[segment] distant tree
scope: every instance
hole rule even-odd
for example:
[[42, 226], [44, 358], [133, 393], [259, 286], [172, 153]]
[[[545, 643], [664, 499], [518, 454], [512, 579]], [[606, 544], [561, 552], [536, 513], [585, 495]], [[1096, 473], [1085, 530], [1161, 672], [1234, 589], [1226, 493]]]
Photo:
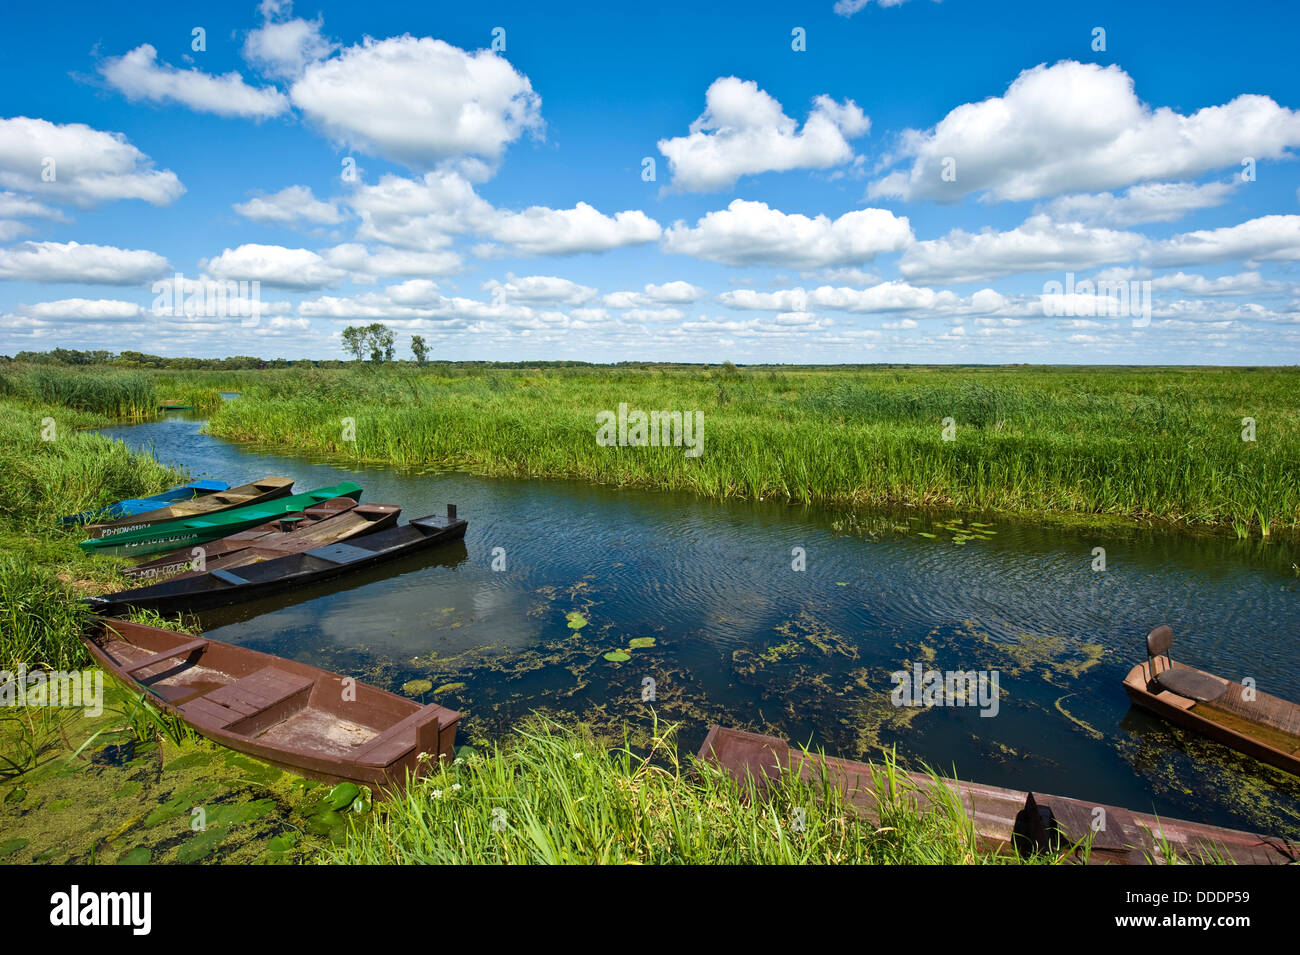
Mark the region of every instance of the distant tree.
[[363, 359], [366, 348], [366, 329], [354, 326], [349, 326], [343, 330], [342, 335], [343, 346], [346, 351], [354, 356], [355, 360], [359, 361]]
[[411, 348], [418, 365], [423, 366], [427, 358], [428, 348], [422, 336], [418, 335], [413, 335], [411, 341]]
[[375, 364], [393, 360], [395, 339], [393, 331], [381, 323], [372, 323], [363, 330], [364, 340], [368, 348], [371, 361]]

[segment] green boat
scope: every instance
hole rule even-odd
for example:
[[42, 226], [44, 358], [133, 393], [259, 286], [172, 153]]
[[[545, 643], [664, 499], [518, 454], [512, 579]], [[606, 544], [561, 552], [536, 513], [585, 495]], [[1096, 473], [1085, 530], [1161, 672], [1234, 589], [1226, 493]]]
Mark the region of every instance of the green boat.
[[354, 482], [343, 482], [332, 486], [208, 514], [162, 522], [117, 534], [83, 541], [79, 545], [86, 553], [125, 556], [136, 556], [198, 545], [236, 533], [292, 513], [299, 512], [333, 498], [346, 497], [359, 500], [363, 488]]

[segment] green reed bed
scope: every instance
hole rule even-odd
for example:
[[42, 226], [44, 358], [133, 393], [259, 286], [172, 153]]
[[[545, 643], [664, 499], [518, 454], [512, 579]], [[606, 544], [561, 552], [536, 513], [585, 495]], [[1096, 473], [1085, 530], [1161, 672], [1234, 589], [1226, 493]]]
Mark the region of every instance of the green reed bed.
[[92, 368], [69, 368], [39, 365], [13, 365], [5, 368], [0, 374], [0, 396], [32, 403], [103, 415], [117, 419], [141, 418], [154, 414], [157, 404], [153, 380], [147, 373], [98, 367]]
[[58, 518], [126, 498], [156, 493], [181, 482], [182, 476], [148, 456], [131, 453], [124, 443], [78, 429], [108, 423], [98, 415], [47, 405], [33, 406], [0, 397], [0, 520], [0, 669], [21, 665], [61, 668], [82, 664], [88, 658], [77, 634], [85, 613], [78, 599], [86, 592], [121, 583], [114, 560], [87, 556], [75, 545], [83, 536], [77, 528], [59, 528]]
[[962, 864], [1016, 861], [978, 850], [970, 822], [956, 801], [921, 810], [901, 775], [888, 766], [882, 768], [879, 826], [861, 820], [837, 789], [782, 775], [760, 798], [751, 785], [738, 782], [715, 766], [679, 757], [672, 732], [656, 728], [649, 750], [638, 753], [625, 744], [608, 749], [582, 730], [535, 719], [518, 729], [506, 744], [462, 755], [384, 804], [375, 823], [353, 828], [346, 845], [329, 850], [330, 862], [352, 864], [869, 864]]
[[[1156, 518], [1192, 524], [1234, 525], [1254, 534], [1300, 527], [1300, 373], [1288, 370], [1198, 369], [707, 369], [490, 370], [460, 377], [438, 368], [276, 372], [247, 385], [241, 400], [218, 407], [209, 427], [218, 435], [401, 465], [462, 468], [487, 475], [574, 478], [607, 484], [690, 491], [712, 497], [766, 498], [837, 505], [931, 505], [976, 510]], [[700, 411], [704, 420], [704, 454], [688, 459], [681, 448], [600, 447], [596, 443], [596, 413], [622, 404], [632, 409]], [[1254, 418], [1255, 441], [1242, 441], [1243, 418]], [[344, 418], [355, 421], [355, 441], [344, 441]], [[954, 440], [944, 440], [944, 420], [951, 418]]]

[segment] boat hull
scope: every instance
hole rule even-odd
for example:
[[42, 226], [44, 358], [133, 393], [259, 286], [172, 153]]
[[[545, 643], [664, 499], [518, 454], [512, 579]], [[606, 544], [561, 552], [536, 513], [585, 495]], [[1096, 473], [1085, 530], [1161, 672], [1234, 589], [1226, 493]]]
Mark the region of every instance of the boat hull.
[[210, 494], [229, 490], [229, 485], [222, 481], [203, 480], [190, 483], [149, 497], [134, 499], [125, 499], [105, 507], [60, 518], [60, 525], [67, 526], [80, 523], [87, 524], [95, 521], [108, 522], [158, 509], [162, 505], [193, 499]]
[[170, 580], [149, 586], [86, 599], [96, 613], [115, 615], [131, 609], [152, 609], [164, 614], [200, 611], [256, 599], [283, 591], [306, 587], [464, 538], [466, 521], [448, 517], [430, 516], [416, 519], [407, 524], [364, 536], [348, 542], [342, 542], [228, 571], [219, 570], [180, 580]]
[[[303, 526], [310, 526], [358, 506], [358, 501], [348, 497], [331, 498], [300, 512], [277, 517], [270, 521], [207, 543], [203, 548], [203, 560], [209, 564], [216, 560], [252, 547], [281, 532], [286, 519], [298, 518]], [[124, 576], [143, 581], [163, 579], [191, 570], [198, 557], [191, 548], [181, 548], [146, 558], [135, 565], [121, 570]]]
[[134, 557], [200, 545], [310, 507], [335, 497], [344, 496], [359, 499], [361, 487], [352, 482], [344, 483], [293, 496], [282, 496], [216, 513], [155, 524], [109, 537], [84, 541], [78, 546], [89, 553]]
[[442, 759], [453, 759], [459, 713], [434, 704], [426, 705], [309, 665], [244, 648], [114, 619], [99, 619], [83, 636], [96, 661], [128, 687], [143, 691], [154, 705], [181, 718], [203, 736], [230, 748], [300, 774], [330, 782], [346, 782], [395, 789]]
[[[1196, 713], [1199, 703], [1158, 686], [1153, 690], [1151, 663], [1135, 665], [1124, 679], [1124, 687], [1132, 703], [1183, 728], [1207, 737], [1263, 762], [1300, 777], [1300, 753], [1283, 751]], [[1186, 669], [1217, 679], [1222, 679], [1175, 661], [1172, 665], [1177, 669]], [[1159, 658], [1154, 673], [1162, 672], [1166, 665], [1163, 658]], [[1260, 693], [1260, 697], [1288, 705], [1285, 701]]]

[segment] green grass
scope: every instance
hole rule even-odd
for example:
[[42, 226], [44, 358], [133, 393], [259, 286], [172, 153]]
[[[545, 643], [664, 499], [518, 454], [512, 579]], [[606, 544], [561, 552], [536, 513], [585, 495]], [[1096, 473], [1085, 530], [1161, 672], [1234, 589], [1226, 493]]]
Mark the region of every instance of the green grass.
[[86, 613], [78, 598], [88, 593], [120, 588], [124, 582], [113, 559], [85, 555], [76, 545], [83, 535], [76, 529], [59, 528], [58, 518], [125, 498], [153, 494], [182, 482], [183, 476], [146, 455], [131, 453], [124, 443], [76, 429], [108, 423], [102, 415], [46, 404], [35, 405], [9, 398], [0, 398], [0, 535], [0, 669], [41, 666], [63, 669], [83, 665], [90, 659], [78, 635]]
[[[939, 506], [986, 512], [1150, 518], [1189, 524], [1233, 526], [1255, 535], [1300, 527], [1300, 486], [1291, 477], [1300, 470], [1300, 372], [1292, 370], [1210, 369], [918, 368], [880, 369], [616, 369], [478, 370], [391, 368], [258, 372], [241, 388], [245, 397], [215, 409], [209, 428], [219, 436], [400, 466], [457, 468], [492, 476], [574, 478], [603, 484], [687, 491], [715, 498], [771, 499], [848, 507], [868, 505]], [[702, 411], [705, 446], [701, 458], [686, 458], [681, 448], [599, 447], [595, 440], [597, 411], [616, 409], [623, 402], [632, 409]], [[1257, 441], [1241, 440], [1244, 417], [1256, 420]], [[943, 419], [955, 420], [955, 441], [943, 440]], [[343, 438], [344, 418], [355, 420], [355, 442]]]
[[785, 773], [759, 798], [751, 784], [739, 782], [712, 764], [679, 758], [671, 730], [655, 734], [650, 750], [639, 754], [627, 745], [605, 748], [584, 731], [536, 719], [517, 729], [511, 741], [440, 767], [387, 803], [379, 821], [355, 828], [345, 845], [331, 850], [331, 862], [350, 864], [958, 864], [1016, 861], [978, 850], [972, 825], [955, 800], [918, 811], [913, 792], [891, 765], [881, 767], [879, 826], [860, 819], [835, 786], [807, 782]]

